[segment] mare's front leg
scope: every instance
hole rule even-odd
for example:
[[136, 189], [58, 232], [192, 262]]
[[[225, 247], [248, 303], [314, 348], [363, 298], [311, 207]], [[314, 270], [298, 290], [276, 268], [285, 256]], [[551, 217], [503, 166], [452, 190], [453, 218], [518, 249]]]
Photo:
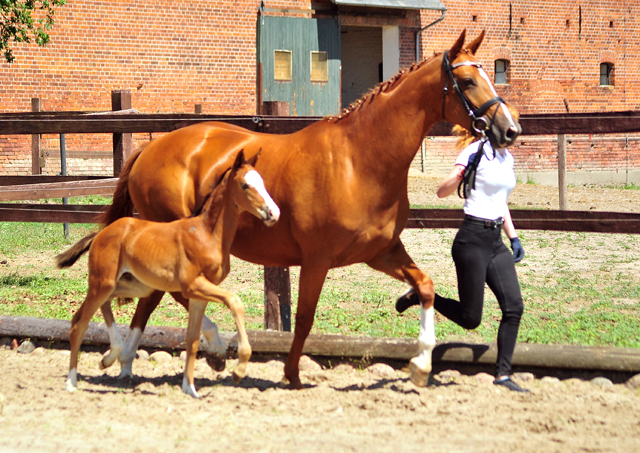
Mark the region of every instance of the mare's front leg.
[[414, 384], [421, 387], [426, 386], [432, 367], [432, 352], [436, 343], [434, 320], [434, 303], [435, 293], [432, 280], [422, 271], [417, 267], [406, 251], [401, 241], [399, 239], [396, 244], [382, 255], [367, 263], [371, 267], [387, 274], [412, 286], [420, 297], [421, 305], [421, 323], [419, 337], [419, 352], [417, 356], [412, 358], [410, 362], [411, 379]]
[[294, 332], [294, 338], [284, 368], [285, 378], [289, 381], [291, 389], [298, 390], [304, 389], [299, 376], [299, 362], [306, 339], [311, 331], [318, 302], [329, 267], [318, 265], [318, 260], [309, 260], [301, 266], [300, 276], [298, 306], [296, 313], [296, 322]]
[[105, 302], [100, 308], [107, 327], [110, 343], [110, 349], [108, 354], [103, 357], [99, 365], [100, 369], [104, 369], [111, 366], [120, 356], [124, 348], [124, 343], [116, 324], [111, 307], [111, 302]]

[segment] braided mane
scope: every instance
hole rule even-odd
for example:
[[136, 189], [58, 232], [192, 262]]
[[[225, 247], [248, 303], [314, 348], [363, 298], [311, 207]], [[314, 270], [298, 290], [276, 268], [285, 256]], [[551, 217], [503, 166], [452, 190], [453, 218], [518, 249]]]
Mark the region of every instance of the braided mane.
[[324, 119], [335, 122], [342, 120], [354, 112], [359, 110], [364, 106], [371, 103], [377, 95], [388, 91], [393, 87], [405, 80], [405, 76], [417, 70], [441, 54], [443, 52], [435, 52], [432, 56], [418, 63], [414, 63], [407, 69], [403, 69], [390, 79], [380, 83], [365, 94], [359, 99], [351, 103], [348, 107], [344, 108], [338, 116], [328, 116]]

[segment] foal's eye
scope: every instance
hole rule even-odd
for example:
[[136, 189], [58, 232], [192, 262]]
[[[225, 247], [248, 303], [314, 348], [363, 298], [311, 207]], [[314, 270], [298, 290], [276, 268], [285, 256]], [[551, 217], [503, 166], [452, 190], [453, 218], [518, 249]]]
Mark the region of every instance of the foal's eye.
[[246, 183], [242, 183], [241, 186], [242, 190], [246, 190], [249, 189], [250, 186]]

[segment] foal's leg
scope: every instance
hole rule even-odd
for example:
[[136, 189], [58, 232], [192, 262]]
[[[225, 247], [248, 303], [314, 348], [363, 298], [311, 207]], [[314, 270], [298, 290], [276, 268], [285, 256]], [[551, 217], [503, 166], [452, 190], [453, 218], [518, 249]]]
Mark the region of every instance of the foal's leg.
[[121, 364], [121, 369], [120, 378], [130, 377], [133, 375], [132, 370], [132, 363], [136, 356], [137, 351], [139, 347], [143, 331], [152, 312], [156, 309], [164, 294], [162, 291], [155, 291], [149, 296], [144, 298], [140, 298], [133, 318], [130, 325], [130, 329], [125, 344], [124, 348], [120, 355], [119, 360]]
[[191, 299], [189, 306], [189, 315], [187, 331], [185, 340], [186, 346], [186, 357], [185, 370], [183, 378], [182, 389], [185, 393], [195, 398], [199, 398], [194, 385], [194, 379], [193, 375], [196, 356], [199, 345], [199, 334], [201, 329], [202, 321], [207, 304], [207, 300], [201, 300]]
[[238, 334], [238, 364], [233, 371], [233, 379], [236, 384], [246, 375], [246, 367], [252, 352], [248, 337], [244, 323], [244, 307], [239, 297], [235, 294], [225, 290], [212, 283], [203, 276], [199, 276], [186, 288], [183, 291], [183, 295], [192, 299], [199, 299], [217, 301], [221, 301], [230, 309], [235, 321]]
[[89, 322], [99, 307], [106, 303], [109, 303], [108, 298], [113, 290], [113, 286], [94, 288], [90, 281], [88, 293], [82, 305], [74, 315], [72, 319], [70, 333], [70, 361], [69, 372], [66, 383], [66, 390], [73, 393], [77, 388], [77, 368], [78, 356], [83, 337], [88, 327]]
[[419, 337], [419, 354], [411, 359], [410, 363], [411, 379], [414, 384], [421, 387], [426, 386], [432, 367], [432, 352], [436, 343], [434, 323], [434, 303], [435, 293], [432, 280], [422, 271], [418, 268], [406, 252], [402, 243], [399, 239], [394, 246], [381, 256], [367, 263], [371, 267], [387, 274], [412, 286], [419, 295], [421, 303], [421, 323]]
[[[210, 367], [216, 371], [224, 371], [226, 364], [227, 345], [222, 340], [220, 337], [218, 328], [216, 324], [207, 318], [207, 316], [203, 316], [202, 323], [201, 332], [204, 339], [205, 348], [204, 352], [206, 360]], [[181, 293], [171, 293], [172, 297], [181, 304], [189, 311], [190, 301], [184, 298]]]
[[110, 349], [108, 354], [103, 357], [99, 365], [100, 369], [104, 369], [110, 367], [119, 357], [124, 347], [124, 343], [116, 324], [112, 311], [110, 302], [106, 302], [100, 308], [107, 327], [110, 341]]

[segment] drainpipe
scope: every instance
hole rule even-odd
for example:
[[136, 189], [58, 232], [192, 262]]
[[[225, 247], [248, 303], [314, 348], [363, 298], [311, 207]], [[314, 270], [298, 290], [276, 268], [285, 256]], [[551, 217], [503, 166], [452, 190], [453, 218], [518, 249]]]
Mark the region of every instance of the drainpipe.
[[442, 14], [440, 18], [429, 24], [417, 31], [416, 36], [416, 62], [419, 62], [420, 58], [420, 36], [422, 32], [441, 21], [445, 18], [446, 9], [441, 11]]
[[[445, 18], [446, 9], [441, 11], [442, 14], [440, 18], [429, 24], [417, 31], [416, 36], [416, 49], [415, 58], [417, 64], [420, 60], [420, 37], [422, 32], [441, 21]], [[421, 146], [421, 160], [422, 162], [421, 167], [422, 173], [426, 173], [426, 147], [423, 139]]]

